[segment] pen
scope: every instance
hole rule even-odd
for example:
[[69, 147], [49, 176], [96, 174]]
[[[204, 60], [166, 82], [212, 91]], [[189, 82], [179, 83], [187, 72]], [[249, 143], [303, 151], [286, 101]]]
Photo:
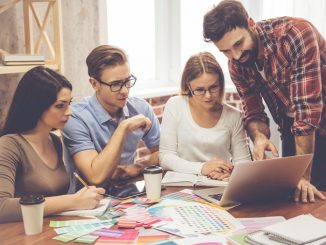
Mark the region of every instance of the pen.
[[[73, 172], [74, 176], [88, 189], [89, 189], [89, 187], [87, 183], [75, 172]], [[105, 194], [100, 194], [107, 197], [110, 197], [110, 195], [103, 193]]]
[[75, 172], [73, 172], [74, 176], [88, 189], [89, 187], [85, 181]]

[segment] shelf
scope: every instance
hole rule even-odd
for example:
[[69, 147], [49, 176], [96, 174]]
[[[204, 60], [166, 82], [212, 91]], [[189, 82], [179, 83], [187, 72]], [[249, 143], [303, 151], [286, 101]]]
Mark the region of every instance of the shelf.
[[[0, 74], [7, 74], [20, 73], [24, 73], [33, 68], [39, 65], [34, 65], [16, 66], [6, 66], [0, 65]], [[59, 70], [59, 65], [57, 64], [47, 64], [43, 66], [45, 66], [54, 70]]]
[[[63, 73], [62, 54], [62, 39], [61, 35], [62, 31], [61, 14], [61, 0], [22, 0], [25, 42], [25, 54], [40, 54], [42, 49], [46, 59], [45, 66]], [[38, 65], [0, 66], [0, 74], [24, 73]], [[0, 0], [0, 14], [12, 7], [19, 2], [21, 2], [21, 0]], [[53, 34], [51, 39], [49, 33]], [[39, 2], [43, 6], [38, 6]]]

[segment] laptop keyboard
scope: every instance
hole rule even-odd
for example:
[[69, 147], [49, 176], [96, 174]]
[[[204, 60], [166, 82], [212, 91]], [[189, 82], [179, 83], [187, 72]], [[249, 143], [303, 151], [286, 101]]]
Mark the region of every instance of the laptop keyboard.
[[219, 201], [221, 200], [223, 193], [218, 193], [220, 194], [209, 195], [209, 197], [210, 197]]

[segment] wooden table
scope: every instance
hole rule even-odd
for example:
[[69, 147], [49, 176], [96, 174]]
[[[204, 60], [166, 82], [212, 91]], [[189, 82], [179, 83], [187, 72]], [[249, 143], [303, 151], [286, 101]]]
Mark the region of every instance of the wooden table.
[[[231, 209], [230, 212], [233, 216], [240, 218], [241, 217], [253, 217], [276, 216], [283, 216], [287, 219], [301, 214], [310, 213], [317, 217], [326, 221], [326, 201], [317, 200], [316, 202], [307, 204], [295, 203], [291, 200], [279, 200], [277, 201], [244, 205]], [[51, 217], [44, 218], [43, 232], [41, 234], [32, 236], [25, 236], [24, 231], [23, 222], [16, 223], [0, 224], [0, 245], [17, 244], [21, 245], [26, 244], [30, 245], [33, 244], [38, 245], [65, 244], [52, 239], [56, 234], [53, 229], [48, 226], [50, 219], [61, 220], [77, 219], [74, 217], [68, 217], [56, 216], [55, 218]], [[163, 191], [163, 195], [183, 189], [178, 187], [169, 187]], [[69, 244], [77, 244], [72, 242]]]

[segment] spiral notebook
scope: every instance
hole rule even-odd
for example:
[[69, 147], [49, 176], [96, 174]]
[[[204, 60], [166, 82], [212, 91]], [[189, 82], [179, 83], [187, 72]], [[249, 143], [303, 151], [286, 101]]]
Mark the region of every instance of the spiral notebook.
[[311, 245], [324, 244], [326, 243], [326, 221], [321, 220], [309, 214], [307, 215], [300, 215], [282, 222], [278, 223], [265, 227], [259, 231], [251, 233], [246, 236], [245, 240], [251, 244], [274, 245], [282, 244], [295, 245], [307, 244]]

